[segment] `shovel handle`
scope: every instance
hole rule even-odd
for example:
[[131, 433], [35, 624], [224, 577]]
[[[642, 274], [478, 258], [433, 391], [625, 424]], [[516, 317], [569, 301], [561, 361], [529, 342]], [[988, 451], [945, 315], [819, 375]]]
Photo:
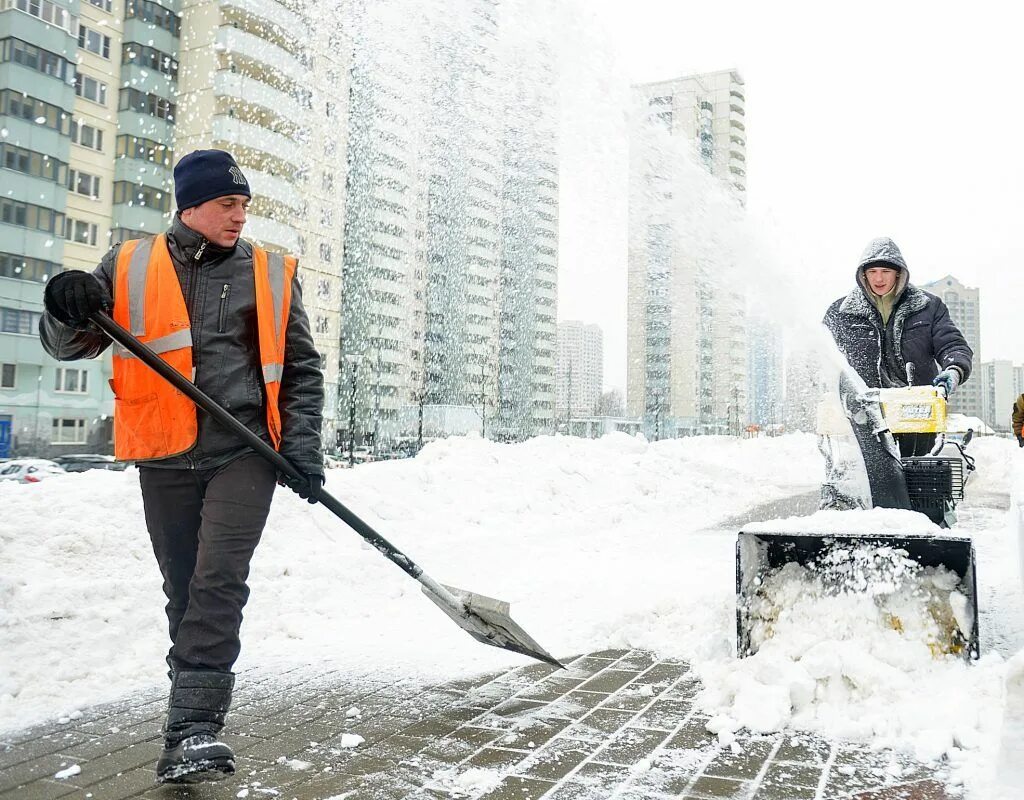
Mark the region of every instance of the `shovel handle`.
[[[282, 472], [293, 478], [302, 479], [306, 475], [256, 434], [240, 422], [216, 402], [103, 311], [97, 311], [91, 318], [111, 339], [136, 356], [238, 437], [248, 446]], [[413, 578], [419, 580], [423, 572], [421, 568], [332, 495], [325, 490], [320, 493], [318, 501], [340, 518], [365, 540]]]

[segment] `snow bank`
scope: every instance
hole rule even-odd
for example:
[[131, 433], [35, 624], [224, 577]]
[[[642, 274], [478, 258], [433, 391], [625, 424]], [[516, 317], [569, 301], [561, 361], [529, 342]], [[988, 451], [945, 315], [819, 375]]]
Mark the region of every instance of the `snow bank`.
[[[662, 608], [672, 620], [681, 596], [697, 605], [715, 595], [724, 621], [729, 600], [730, 538], [719, 535], [715, 550], [699, 532], [751, 505], [813, 488], [821, 470], [812, 436], [743, 441], [720, 437], [651, 443], [619, 433], [596, 441], [547, 436], [513, 446], [477, 439], [449, 439], [428, 445], [417, 458], [328, 472], [327, 488], [441, 582], [512, 601], [515, 618], [545, 646], [561, 656], [629, 641], [635, 632], [650, 642], [651, 618]], [[0, 484], [0, 730], [17, 728], [154, 686], [165, 680], [162, 660], [167, 643], [160, 581], [145, 528], [136, 470], [97, 471], [61, 476], [36, 485]], [[474, 643], [421, 595], [417, 585], [321, 506], [311, 506], [281, 488], [253, 564], [239, 668], [276, 663], [322, 664], [324, 668], [386, 669], [431, 680], [521, 663], [521, 657]], [[680, 590], [679, 578], [688, 565], [711, 558], [716, 562], [709, 576]]]
[[[754, 729], [800, 728], [917, 749], [922, 756], [944, 753], [971, 787], [994, 761], [1003, 690], [1004, 659], [1024, 644], [1024, 628], [989, 610], [1002, 598], [1019, 596], [1020, 579], [1015, 557], [1016, 533], [1004, 509], [964, 507], [959, 535], [972, 535], [978, 548], [983, 636], [1000, 633], [979, 664], [927, 658], [914, 649], [882, 648], [860, 627], [854, 608], [835, 611], [846, 627], [819, 625], [814, 640], [797, 643], [782, 636], [753, 658], [735, 661], [735, 540], [749, 508], [817, 490], [823, 469], [813, 435], [747, 440], [713, 437], [655, 442], [619, 435], [594, 441], [548, 436], [511, 446], [470, 438], [433, 442], [416, 458], [329, 472], [328, 488], [440, 581], [510, 601], [515, 619], [558, 658], [605, 647], [644, 647], [692, 662], [707, 686], [701, 702], [724, 734], [742, 723]], [[137, 471], [65, 475], [37, 485], [0, 484], [0, 730], [15, 729], [163, 684], [166, 631], [160, 582], [143, 523]], [[326, 511], [281, 489], [253, 565], [239, 668], [285, 665], [361, 673], [372, 670], [425, 681], [446, 680], [523, 663], [521, 656], [474, 643], [421, 595], [418, 585]], [[827, 512], [762, 526], [825, 529], [855, 526], [904, 532], [934, 530], [915, 516], [877, 510], [869, 512]], [[972, 443], [980, 468], [973, 492], [1004, 504], [1017, 447], [1004, 439]]]

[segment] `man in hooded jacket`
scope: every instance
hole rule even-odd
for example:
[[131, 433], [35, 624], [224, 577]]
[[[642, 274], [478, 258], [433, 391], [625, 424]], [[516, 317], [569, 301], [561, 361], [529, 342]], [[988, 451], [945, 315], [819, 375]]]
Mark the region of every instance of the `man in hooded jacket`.
[[[855, 288], [846, 296], [834, 302], [827, 311], [824, 322], [850, 365], [870, 388], [888, 388], [930, 385], [940, 387], [948, 399], [971, 374], [973, 351], [950, 317], [947, 307], [941, 299], [910, 284], [909, 269], [899, 249], [892, 239], [884, 237], [872, 240], [863, 253], [855, 273]], [[934, 445], [934, 434], [902, 434], [896, 436], [903, 457], [926, 455]]]

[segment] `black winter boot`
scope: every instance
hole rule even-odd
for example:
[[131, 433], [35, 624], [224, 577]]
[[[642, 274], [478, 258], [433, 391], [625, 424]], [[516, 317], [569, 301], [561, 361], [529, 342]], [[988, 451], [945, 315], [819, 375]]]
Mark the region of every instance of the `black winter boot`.
[[191, 783], [220, 780], [235, 773], [234, 755], [229, 746], [217, 740], [216, 736], [221, 731], [231, 700], [234, 677], [233, 673], [207, 670], [178, 670], [173, 674], [164, 746], [156, 768], [158, 783]]

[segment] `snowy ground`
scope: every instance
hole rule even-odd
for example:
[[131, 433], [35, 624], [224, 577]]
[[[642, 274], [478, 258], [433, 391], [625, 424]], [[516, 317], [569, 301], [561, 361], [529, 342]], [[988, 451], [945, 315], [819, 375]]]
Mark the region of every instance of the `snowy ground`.
[[[1015, 468], [1024, 483], [1024, 457], [1011, 440], [980, 440], [971, 445], [980, 467], [956, 533], [973, 535], [978, 550], [983, 659], [972, 666], [905, 653], [898, 664], [870, 638], [837, 644], [835, 630], [820, 631], [813, 670], [796, 647], [783, 657], [734, 660], [734, 521], [754, 506], [815, 490], [822, 470], [813, 436], [745, 440], [711, 437], [650, 443], [618, 434], [598, 441], [543, 437], [512, 447], [470, 438], [431, 443], [417, 458], [329, 472], [327, 487], [440, 581], [510, 601], [515, 620], [557, 657], [608, 647], [640, 647], [687, 659], [697, 667], [708, 689], [699, 700], [727, 737], [736, 724], [801, 728], [908, 749], [926, 758], [946, 757], [943, 773], [966, 784], [972, 797], [985, 798], [998, 744], [1007, 658], [1024, 646], [1024, 601], [1021, 596], [1017, 508], [1008, 509]], [[0, 485], [0, 731], [16, 729], [164, 683], [165, 622], [158, 575], [145, 532], [135, 470], [67, 475], [36, 485]], [[418, 585], [327, 512], [281, 490], [253, 566], [240, 667], [315, 663], [356, 670], [379, 667], [432, 682], [522, 663], [521, 657], [474, 643], [419, 593]], [[855, 512], [887, 529], [907, 529], [906, 512]], [[818, 518], [826, 531], [843, 525], [835, 513]]]

